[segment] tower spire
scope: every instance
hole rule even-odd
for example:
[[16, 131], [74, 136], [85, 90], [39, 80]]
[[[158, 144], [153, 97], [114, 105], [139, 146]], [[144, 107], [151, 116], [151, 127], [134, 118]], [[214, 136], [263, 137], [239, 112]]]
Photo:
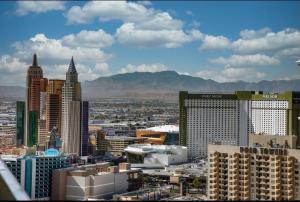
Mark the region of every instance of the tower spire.
[[72, 56], [69, 66], [68, 72], [77, 73], [73, 58], [73, 56]]
[[32, 66], [37, 67], [38, 66], [36, 53], [34, 53], [33, 58]]

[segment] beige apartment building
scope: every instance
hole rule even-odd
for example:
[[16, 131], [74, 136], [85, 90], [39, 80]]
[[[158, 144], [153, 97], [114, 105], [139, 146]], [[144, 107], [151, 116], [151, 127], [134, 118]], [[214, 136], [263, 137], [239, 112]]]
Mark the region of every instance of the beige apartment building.
[[[245, 147], [226, 145], [209, 144], [208, 149], [209, 166], [208, 171], [208, 199], [211, 200], [300, 200], [300, 183], [299, 179], [300, 163], [300, 150], [293, 147], [295, 139], [293, 136], [286, 136], [287, 141], [282, 141], [282, 136], [277, 140], [273, 135], [271, 139], [267, 134], [265, 138], [258, 137], [258, 135], [250, 135], [249, 139], [250, 147]], [[270, 146], [263, 146], [272, 139], [273, 144], [266, 144]], [[290, 143], [287, 146], [286, 142]], [[260, 140], [260, 142], [255, 141]]]

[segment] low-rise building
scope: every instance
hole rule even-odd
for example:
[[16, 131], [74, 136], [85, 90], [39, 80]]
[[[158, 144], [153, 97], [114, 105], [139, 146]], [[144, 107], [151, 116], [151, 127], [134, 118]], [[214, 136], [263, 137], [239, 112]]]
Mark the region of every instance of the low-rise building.
[[119, 164], [119, 166], [109, 166], [109, 163], [96, 163], [98, 164], [86, 165], [82, 166], [73, 168], [61, 169], [55, 171], [52, 178], [53, 182], [52, 196], [51, 200], [78, 200], [101, 199], [108, 199], [112, 198], [113, 194], [117, 194], [122, 193], [133, 190], [139, 189], [142, 184], [142, 174], [140, 170], [135, 171], [126, 169], [130, 169], [130, 165], [124, 164]]
[[98, 152], [103, 154], [107, 154], [108, 153], [114, 156], [122, 156], [126, 153], [124, 153], [124, 149], [129, 145], [134, 144], [141, 144], [145, 142], [147, 138], [142, 137], [140, 138], [136, 137], [118, 136], [106, 136], [105, 133], [100, 133], [97, 137], [97, 142]]
[[158, 164], [161, 165], [166, 166], [174, 164], [186, 163], [188, 159], [187, 158], [187, 148], [183, 146], [173, 145], [162, 145], [140, 144], [133, 144], [124, 149], [126, 153], [127, 159], [129, 163], [138, 163], [148, 165], [154, 165]]
[[179, 145], [179, 127], [174, 125], [164, 125], [160, 126], [157, 126], [144, 129], [140, 129], [136, 130], [136, 136], [139, 137], [146, 137], [148, 138], [147, 142], [151, 144], [155, 144], [162, 145], [162, 144], [167, 145]]

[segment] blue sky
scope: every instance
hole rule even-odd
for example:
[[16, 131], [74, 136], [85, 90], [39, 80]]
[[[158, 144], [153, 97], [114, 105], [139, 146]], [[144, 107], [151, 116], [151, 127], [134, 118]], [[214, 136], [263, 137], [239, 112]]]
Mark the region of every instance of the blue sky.
[[252, 1], [190, 1], [186, 2], [174, 1], [134, 1], [126, 2], [98, 1], [94, 2], [76, 1], [72, 2], [38, 1], [24, 1], [16, 2], [0, 2], [0, 28], [0, 85], [25, 85], [25, 75], [33, 53], [37, 53], [39, 62], [44, 71], [44, 76], [50, 78], [63, 78], [71, 56], [74, 56], [81, 81], [91, 80], [101, 76], [138, 71], [147, 71], [152, 72], [166, 70], [174, 70], [181, 74], [186, 74], [222, 82], [242, 80], [253, 82], [261, 80], [290, 79], [300, 79], [300, 68], [296, 66], [295, 60], [300, 59], [300, 1]]

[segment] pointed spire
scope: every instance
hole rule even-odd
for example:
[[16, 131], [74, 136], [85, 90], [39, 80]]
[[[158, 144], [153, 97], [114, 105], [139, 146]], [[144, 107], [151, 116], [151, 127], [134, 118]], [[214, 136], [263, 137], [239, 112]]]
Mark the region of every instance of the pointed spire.
[[77, 73], [74, 62], [73, 57], [74, 56], [72, 56], [69, 66], [68, 72]]
[[38, 66], [36, 53], [34, 53], [33, 58], [32, 66], [35, 67], [37, 67]]

